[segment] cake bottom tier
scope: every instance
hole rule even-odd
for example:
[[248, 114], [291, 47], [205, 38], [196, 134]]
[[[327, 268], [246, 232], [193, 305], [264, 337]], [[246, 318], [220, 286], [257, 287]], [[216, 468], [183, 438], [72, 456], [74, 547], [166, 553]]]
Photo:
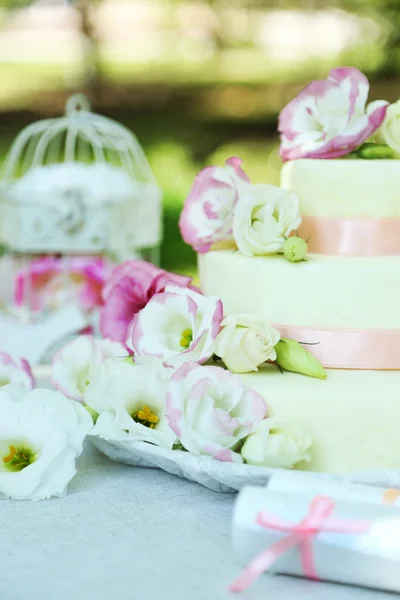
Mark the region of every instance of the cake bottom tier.
[[266, 367], [255, 373], [242, 375], [245, 384], [260, 393], [266, 400], [269, 415], [287, 419], [296, 419], [312, 435], [311, 462], [300, 466], [303, 470], [342, 474], [362, 470], [389, 469], [400, 469], [400, 371], [362, 371], [328, 370], [328, 380], [320, 380], [286, 372], [282, 373], [275, 367]]

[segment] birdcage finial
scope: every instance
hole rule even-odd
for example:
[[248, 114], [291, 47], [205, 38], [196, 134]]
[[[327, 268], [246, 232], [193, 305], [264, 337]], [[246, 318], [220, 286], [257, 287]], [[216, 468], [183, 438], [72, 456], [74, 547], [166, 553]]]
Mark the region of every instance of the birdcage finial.
[[91, 107], [88, 98], [83, 94], [75, 94], [69, 97], [65, 105], [65, 113], [68, 118], [82, 111], [86, 112], [90, 112]]

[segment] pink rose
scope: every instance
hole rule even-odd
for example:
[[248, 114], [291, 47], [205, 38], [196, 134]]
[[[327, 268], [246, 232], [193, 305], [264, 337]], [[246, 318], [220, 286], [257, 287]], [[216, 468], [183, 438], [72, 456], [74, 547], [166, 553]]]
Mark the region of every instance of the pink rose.
[[243, 459], [237, 451], [242, 440], [255, 431], [258, 424], [266, 417], [266, 405], [262, 397], [253, 390], [246, 387], [239, 376], [216, 366], [201, 366], [195, 363], [186, 363], [175, 372], [170, 381], [167, 397], [167, 415], [170, 426], [177, 436], [185, 449], [195, 455], [208, 455], [222, 461], [242, 463]]
[[281, 134], [280, 155], [284, 161], [302, 158], [334, 158], [348, 154], [365, 142], [379, 127], [384, 120], [388, 103], [384, 101], [375, 101], [366, 106], [369, 89], [369, 81], [357, 68], [342, 67], [331, 70], [328, 79], [314, 81], [282, 110], [279, 117], [279, 130]]
[[16, 306], [28, 305], [32, 311], [39, 311], [48, 308], [57, 308], [71, 301], [78, 301], [84, 310], [90, 311], [102, 304], [102, 290], [105, 280], [108, 267], [107, 263], [100, 257], [70, 257], [60, 258], [52, 256], [45, 256], [32, 261], [29, 266], [19, 271], [16, 276], [14, 294], [14, 299]]
[[140, 310], [144, 308], [153, 296], [164, 291], [167, 284], [173, 284], [187, 288], [193, 280], [189, 277], [170, 273], [142, 260], [133, 260], [122, 263], [114, 269], [103, 290], [104, 305], [100, 314], [100, 328], [103, 336], [125, 344], [128, 333], [128, 328], [134, 317]]
[[232, 229], [233, 209], [238, 200], [242, 190], [250, 180], [241, 168], [242, 160], [236, 157], [227, 160], [225, 167], [214, 166], [205, 168], [197, 175], [192, 189], [184, 204], [179, 223], [181, 233], [185, 242], [193, 247], [197, 252], [206, 253], [214, 243], [232, 239]]

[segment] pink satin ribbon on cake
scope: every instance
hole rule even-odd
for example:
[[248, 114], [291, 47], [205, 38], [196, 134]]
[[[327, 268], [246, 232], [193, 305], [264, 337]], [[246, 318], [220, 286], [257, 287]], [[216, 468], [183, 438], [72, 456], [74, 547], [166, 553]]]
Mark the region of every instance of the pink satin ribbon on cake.
[[377, 370], [400, 370], [400, 329], [390, 330], [347, 329], [299, 327], [274, 324], [275, 328], [279, 331], [282, 337], [293, 339], [304, 344], [307, 349], [327, 368]]
[[361, 534], [367, 532], [371, 522], [355, 519], [336, 518], [330, 516], [334, 510], [336, 504], [330, 497], [319, 496], [314, 498], [310, 505], [309, 511], [305, 518], [298, 524], [291, 524], [284, 522], [275, 516], [263, 511], [257, 515], [257, 524], [267, 529], [289, 534], [255, 557], [234, 583], [229, 587], [232, 592], [243, 592], [263, 573], [273, 565], [282, 555], [295, 546], [299, 547], [301, 563], [304, 575], [310, 579], [318, 580], [313, 553], [313, 540], [319, 532], [351, 534]]
[[400, 255], [400, 218], [337, 218], [304, 216], [299, 231], [299, 235], [306, 240], [309, 238], [308, 247], [310, 252], [328, 255], [360, 256], [379, 256]]

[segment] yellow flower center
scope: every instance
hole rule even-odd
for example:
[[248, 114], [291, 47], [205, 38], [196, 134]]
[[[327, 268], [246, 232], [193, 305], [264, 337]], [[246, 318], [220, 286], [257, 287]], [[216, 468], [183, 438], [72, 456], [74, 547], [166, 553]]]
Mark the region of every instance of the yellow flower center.
[[182, 332], [182, 336], [180, 340], [180, 346], [184, 349], [188, 349], [193, 339], [193, 333], [191, 329], [187, 329]]
[[152, 410], [149, 406], [145, 405], [135, 413], [132, 416], [133, 420], [151, 429], [154, 429], [156, 425], [159, 421], [159, 418], [156, 413], [152, 411]]
[[18, 447], [10, 444], [9, 449], [9, 454], [8, 454], [2, 458], [3, 463], [6, 469], [12, 472], [17, 472], [21, 471], [34, 462], [35, 462], [35, 453], [30, 449], [26, 447], [22, 446]]

